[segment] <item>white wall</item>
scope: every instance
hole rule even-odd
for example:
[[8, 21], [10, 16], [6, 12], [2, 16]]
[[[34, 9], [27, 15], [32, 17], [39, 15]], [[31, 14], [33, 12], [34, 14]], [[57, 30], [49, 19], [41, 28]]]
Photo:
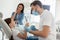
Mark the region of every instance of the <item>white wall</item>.
[[56, 21], [60, 20], [60, 0], [56, 0], [56, 17], [55, 21]]
[[42, 4], [46, 5], [50, 5], [50, 11], [54, 17], [55, 19], [55, 12], [56, 0], [39, 0], [43, 3]]
[[[10, 17], [13, 11], [15, 11], [18, 4], [18, 3], [23, 2], [26, 8], [25, 7], [25, 12], [27, 12], [30, 8], [29, 9], [30, 5], [29, 3], [30, 3], [34, 0], [28, 0], [30, 1], [26, 0], [22, 1], [24, 0], [0, 0], [0, 12], [4, 13], [3, 14], [3, 19]], [[43, 4], [50, 5], [51, 6], [50, 10], [55, 18], [55, 2], [57, 1], [53, 0], [41, 0]], [[27, 9], [27, 7], [28, 7], [28, 8]]]
[[3, 19], [10, 17], [13, 11], [15, 11], [16, 8], [18, 3], [21, 1], [17, 0], [19, 1], [15, 0], [0, 0], [0, 12], [4, 13], [3, 14]]

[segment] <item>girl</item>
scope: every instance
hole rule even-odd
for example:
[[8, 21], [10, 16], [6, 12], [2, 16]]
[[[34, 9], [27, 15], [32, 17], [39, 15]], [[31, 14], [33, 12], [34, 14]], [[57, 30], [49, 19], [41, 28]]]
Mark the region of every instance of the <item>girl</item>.
[[[21, 33], [18, 29], [17, 31], [15, 24], [16, 26], [14, 19], [11, 23], [11, 18], [7, 18], [6, 20], [5, 18], [5, 22], [8, 24], [12, 31], [12, 35], [13, 34], [10, 39], [11, 40], [25, 40], [27, 36], [27, 34], [25, 30], [20, 30], [25, 33]], [[13, 39], [13, 38], [14, 38], [15, 39]]]

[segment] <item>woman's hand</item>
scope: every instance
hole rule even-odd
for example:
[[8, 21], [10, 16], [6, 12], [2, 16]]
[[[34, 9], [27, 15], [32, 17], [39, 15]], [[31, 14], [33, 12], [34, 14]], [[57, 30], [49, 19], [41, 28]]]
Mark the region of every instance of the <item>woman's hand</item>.
[[17, 14], [18, 10], [17, 11], [16, 9], [15, 14]]
[[19, 13], [18, 12], [17, 8], [15, 11], [15, 14]]
[[11, 22], [12, 21], [14, 20], [18, 10], [16, 10], [11, 18]]

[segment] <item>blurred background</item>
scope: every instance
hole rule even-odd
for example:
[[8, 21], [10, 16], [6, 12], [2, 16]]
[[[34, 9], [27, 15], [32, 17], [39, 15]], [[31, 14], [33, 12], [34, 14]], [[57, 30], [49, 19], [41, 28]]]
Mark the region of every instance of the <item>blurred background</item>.
[[[25, 7], [24, 13], [26, 14], [27, 12], [29, 14], [31, 10], [30, 6], [31, 2], [35, 1], [33, 0], [0, 0], [0, 12], [4, 13], [3, 14], [3, 19], [5, 19], [9, 17], [11, 17], [13, 11], [14, 12], [16, 10], [17, 6], [19, 3], [23, 3]], [[57, 39], [59, 39], [60, 37], [60, 0], [40, 0], [42, 3], [44, 8], [49, 10], [53, 15], [55, 19], [55, 23], [57, 28], [56, 29], [57, 35]], [[2, 40], [2, 32], [0, 30], [0, 40]], [[7, 39], [4, 37], [5, 40], [9, 40]]]

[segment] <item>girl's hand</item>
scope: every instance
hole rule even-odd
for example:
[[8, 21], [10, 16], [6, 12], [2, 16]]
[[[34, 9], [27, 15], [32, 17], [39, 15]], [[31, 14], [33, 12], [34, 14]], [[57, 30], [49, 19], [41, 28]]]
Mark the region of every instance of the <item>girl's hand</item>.
[[28, 27], [29, 25], [29, 23], [27, 23], [24, 25]]

